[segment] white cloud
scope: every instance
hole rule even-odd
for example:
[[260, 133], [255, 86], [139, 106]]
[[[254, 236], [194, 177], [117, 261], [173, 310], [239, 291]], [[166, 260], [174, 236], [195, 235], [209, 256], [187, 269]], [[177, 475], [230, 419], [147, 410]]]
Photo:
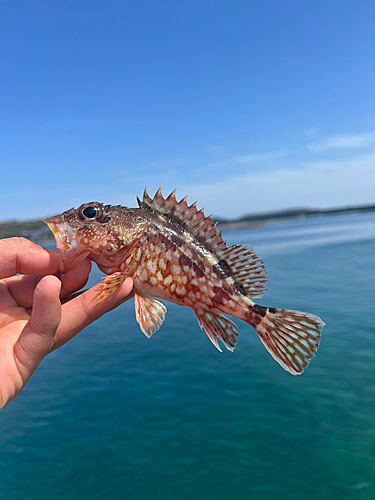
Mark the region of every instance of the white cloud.
[[[206, 207], [205, 213], [223, 217], [237, 217], [247, 213], [262, 212], [285, 209], [291, 207], [328, 207], [354, 204], [375, 203], [375, 152], [354, 156], [340, 160], [321, 161], [306, 163], [306, 157], [312, 155], [303, 148], [296, 152], [285, 149], [267, 153], [235, 156], [221, 162], [212, 163], [200, 169], [186, 168], [192, 164], [178, 166], [172, 162], [167, 169], [162, 161], [153, 168], [145, 167], [117, 171], [118, 181], [113, 183], [113, 174], [109, 181], [104, 175], [103, 182], [93, 183], [75, 183], [67, 185], [49, 185], [45, 187], [39, 187], [37, 191], [24, 188], [18, 192], [2, 189], [3, 210], [0, 219], [39, 217], [60, 212], [69, 208], [91, 200], [96, 200], [112, 204], [118, 203], [132, 207], [136, 206], [136, 195], [141, 197], [146, 184], [150, 195], [154, 194], [160, 185], [164, 185], [163, 192], [166, 196], [177, 187], [178, 200], [188, 194], [190, 203], [198, 199], [198, 208]], [[21, 204], [14, 200], [22, 200]]]
[[334, 149], [361, 148], [367, 147], [371, 146], [375, 144], [375, 132], [368, 132], [361, 134], [351, 134], [333, 135], [329, 136], [320, 142], [311, 143], [307, 146], [311, 151], [318, 152]]
[[257, 162], [270, 161], [284, 156], [287, 152], [286, 148], [270, 153], [253, 154], [237, 156], [233, 157], [230, 161], [240, 164], [252, 164]]
[[234, 156], [226, 160], [219, 161], [210, 163], [204, 166], [201, 170], [205, 172], [216, 172], [220, 169], [225, 169], [225, 170], [238, 168], [240, 166], [244, 166], [252, 164], [271, 162], [280, 158], [286, 155], [288, 151], [286, 148], [284, 148], [277, 151], [265, 153]]
[[207, 207], [206, 212], [223, 217], [234, 217], [249, 213], [276, 210], [292, 207], [327, 207], [369, 203], [375, 203], [375, 152], [366, 155], [358, 156], [340, 161], [306, 163], [299, 169], [289, 169], [285, 168], [234, 176], [225, 180], [203, 184], [186, 186], [184, 192], [189, 193], [190, 201], [198, 200]]
[[318, 133], [318, 127], [314, 126], [315, 127], [312, 127], [306, 131], [306, 136], [309, 137], [315, 137]]

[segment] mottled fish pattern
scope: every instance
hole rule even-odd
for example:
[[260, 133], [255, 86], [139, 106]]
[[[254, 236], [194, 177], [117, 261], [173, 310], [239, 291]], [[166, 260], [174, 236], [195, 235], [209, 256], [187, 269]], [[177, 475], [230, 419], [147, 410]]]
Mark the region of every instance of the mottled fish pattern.
[[196, 208], [196, 203], [189, 206], [185, 198], [177, 202], [174, 191], [165, 199], [160, 188], [152, 199], [145, 190], [142, 202], [138, 199], [139, 208], [106, 205], [96, 202], [87, 203], [81, 206], [45, 220], [55, 236], [57, 247], [61, 249], [61, 267], [63, 271], [73, 267], [88, 256], [107, 276], [97, 300], [102, 300], [119, 288], [128, 275], [134, 279], [134, 297], [136, 318], [142, 331], [147, 337], [151, 337], [162, 325], [167, 310], [162, 299], [193, 308], [200, 326], [220, 352], [219, 339], [227, 349], [233, 351], [238, 337], [237, 325], [223, 314], [228, 314], [243, 320], [252, 326], [268, 351], [283, 368], [294, 375], [302, 373], [317, 349], [324, 324], [319, 317], [308, 313], [265, 307], [255, 304], [252, 299], [262, 297], [266, 290], [267, 276], [263, 263], [254, 250], [248, 245], [235, 245], [228, 247], [212, 219]]

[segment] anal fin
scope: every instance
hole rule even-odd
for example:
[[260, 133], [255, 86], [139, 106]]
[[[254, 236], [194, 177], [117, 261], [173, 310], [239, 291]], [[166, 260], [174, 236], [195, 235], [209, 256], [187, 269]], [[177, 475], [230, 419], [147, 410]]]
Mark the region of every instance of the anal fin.
[[228, 350], [233, 351], [237, 342], [238, 334], [237, 326], [228, 318], [220, 314], [210, 312], [202, 310], [196, 312], [197, 319], [200, 326], [206, 333], [210, 340], [221, 353], [222, 351], [217, 340], [220, 339]]
[[143, 333], [149, 338], [160, 328], [165, 318], [165, 315], [167, 310], [165, 305], [160, 301], [154, 298], [143, 297], [136, 291], [134, 291], [134, 298], [136, 319]]

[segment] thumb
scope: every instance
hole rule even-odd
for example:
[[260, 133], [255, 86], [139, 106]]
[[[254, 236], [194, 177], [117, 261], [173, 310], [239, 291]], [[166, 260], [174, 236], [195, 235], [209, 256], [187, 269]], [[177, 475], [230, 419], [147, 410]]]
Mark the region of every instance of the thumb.
[[42, 278], [34, 290], [32, 311], [30, 319], [24, 328], [14, 347], [14, 353], [16, 362], [24, 383], [28, 380], [37, 367], [50, 350], [53, 343], [56, 330], [60, 323], [61, 317], [61, 305], [59, 297], [61, 285], [60, 280], [54, 276], [47, 276]]

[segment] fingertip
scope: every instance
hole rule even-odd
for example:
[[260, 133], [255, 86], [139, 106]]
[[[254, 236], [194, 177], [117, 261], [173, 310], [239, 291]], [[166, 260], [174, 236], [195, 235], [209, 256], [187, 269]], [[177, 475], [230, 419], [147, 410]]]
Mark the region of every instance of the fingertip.
[[87, 257], [86, 259], [73, 268], [69, 270], [65, 273], [58, 275], [62, 283], [61, 297], [65, 297], [79, 290], [84, 287], [88, 280], [92, 265], [90, 260]]
[[22, 331], [14, 347], [15, 358], [24, 383], [28, 380], [30, 376], [42, 360], [52, 348], [56, 332], [61, 320], [61, 305], [59, 297], [61, 284], [60, 280], [55, 276], [49, 275], [42, 278], [37, 285], [34, 291], [31, 316], [28, 322]]
[[132, 278], [128, 277], [116, 292], [115, 292], [103, 301], [107, 304], [105, 312], [108, 312], [116, 308], [128, 300], [132, 298], [134, 294], [133, 289], [134, 283]]
[[119, 290], [119, 296], [123, 298], [128, 296], [132, 291], [134, 283], [132, 278], [130, 277], [128, 277], [121, 286]]
[[39, 282], [36, 287], [34, 293], [41, 294], [46, 298], [59, 297], [60, 292], [62, 284], [60, 280], [56, 276], [52, 275], [48, 275], [43, 277]]
[[52, 330], [57, 328], [61, 318], [61, 306], [60, 299], [61, 281], [56, 276], [50, 275], [42, 278], [35, 289], [33, 299], [33, 306], [31, 318], [31, 322]]
[[0, 274], [1, 278], [7, 278], [16, 274], [39, 275], [44, 275], [53, 274], [57, 272], [59, 268], [60, 254], [57, 250], [48, 250], [24, 238], [18, 238], [17, 237], [0, 240], [0, 251], [1, 255], [0, 268]]
[[117, 307], [129, 299], [133, 296], [132, 292], [133, 288], [133, 279], [130, 277], [128, 277], [117, 290], [108, 296], [103, 302], [107, 304], [108, 311]]

